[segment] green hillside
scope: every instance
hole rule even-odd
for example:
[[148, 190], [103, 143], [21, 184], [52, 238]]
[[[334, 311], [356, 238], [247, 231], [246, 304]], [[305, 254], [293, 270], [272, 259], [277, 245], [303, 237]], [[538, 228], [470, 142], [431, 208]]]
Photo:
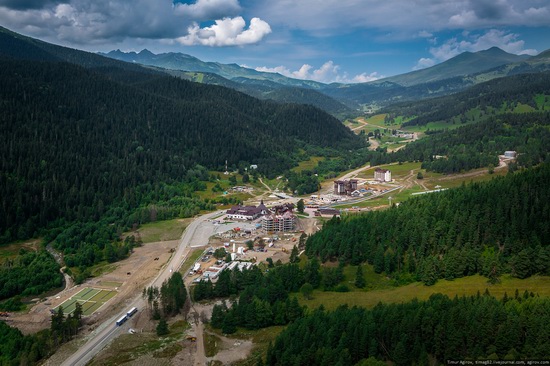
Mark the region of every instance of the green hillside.
[[470, 118], [466, 117], [469, 112], [477, 111], [477, 120], [503, 113], [515, 112], [517, 107], [526, 106], [516, 111], [521, 112], [529, 112], [544, 111], [550, 109], [550, 101], [544, 97], [550, 95], [550, 72], [517, 75], [495, 79], [472, 87], [454, 95], [414, 102], [403, 103], [388, 107], [382, 111], [395, 116], [402, 116], [409, 119], [403, 126], [425, 125], [431, 122], [464, 123], [474, 119], [474, 114]]
[[548, 241], [550, 216], [550, 164], [543, 164], [542, 166], [480, 184], [475, 184], [435, 194], [412, 198], [388, 210], [339, 219], [333, 219], [325, 224], [322, 230], [309, 238], [306, 245], [306, 253], [309, 257], [318, 256], [324, 261], [337, 259], [354, 264], [367, 261], [374, 266], [376, 272], [397, 278], [422, 280], [427, 285], [435, 283], [438, 278], [452, 279], [479, 273], [496, 281], [501, 273], [511, 273], [518, 278], [524, 278], [536, 273], [548, 275], [550, 270], [550, 247]]

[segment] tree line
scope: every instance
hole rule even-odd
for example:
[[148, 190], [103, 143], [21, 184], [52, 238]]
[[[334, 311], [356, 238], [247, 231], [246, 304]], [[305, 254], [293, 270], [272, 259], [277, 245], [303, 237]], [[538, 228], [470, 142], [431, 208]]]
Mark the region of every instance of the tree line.
[[511, 298], [506, 295], [502, 300], [497, 300], [488, 293], [452, 299], [440, 294], [433, 295], [426, 301], [414, 301], [402, 304], [379, 304], [372, 309], [342, 306], [331, 312], [319, 308], [289, 324], [270, 346], [267, 352], [265, 365], [383, 365], [389, 362], [396, 365], [426, 365], [451, 361], [470, 360], [514, 360], [545, 359], [550, 353], [550, 341], [547, 324], [550, 320], [550, 300], [527, 293], [521, 295], [516, 291], [515, 297]]

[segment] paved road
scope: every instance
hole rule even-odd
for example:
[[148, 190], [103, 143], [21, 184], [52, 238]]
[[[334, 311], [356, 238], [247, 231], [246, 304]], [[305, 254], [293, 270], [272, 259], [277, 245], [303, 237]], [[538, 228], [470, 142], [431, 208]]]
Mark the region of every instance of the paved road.
[[[125, 312], [134, 306], [140, 309], [145, 309], [145, 301], [142, 299], [140, 291], [132, 301], [128, 302], [123, 312], [107, 320], [99, 326], [89, 340], [82, 346], [70, 357], [66, 359], [62, 366], [84, 366], [89, 361], [117, 336], [124, 332], [126, 332], [129, 326], [127, 324], [120, 327], [115, 326], [115, 321], [127, 313]], [[183, 234], [178, 247], [168, 262], [161, 270], [157, 277], [151, 282], [149, 286], [159, 286], [171, 276], [172, 271], [178, 271], [182, 264], [184, 251], [187, 246], [197, 246], [204, 245], [207, 238], [208, 232], [212, 235], [212, 226], [209, 230], [203, 223], [219, 215], [219, 210], [199, 217], [190, 224], [186, 229]]]

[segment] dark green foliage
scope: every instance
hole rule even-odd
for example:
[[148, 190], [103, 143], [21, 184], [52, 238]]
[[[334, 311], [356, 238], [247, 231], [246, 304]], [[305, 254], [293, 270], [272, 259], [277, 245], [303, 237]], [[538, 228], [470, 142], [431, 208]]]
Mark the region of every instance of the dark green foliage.
[[2, 302], [0, 302], [0, 311], [18, 311], [22, 310], [24, 305], [21, 301], [21, 297], [22, 296], [19, 295], [12, 297]]
[[297, 210], [299, 213], [303, 213], [304, 211], [305, 206], [304, 201], [305, 200], [301, 199], [297, 202], [297, 207], [296, 205]]
[[320, 264], [315, 257], [308, 261], [304, 270], [304, 281], [310, 283], [314, 288], [318, 288], [321, 282], [320, 268]]
[[[284, 325], [302, 316], [303, 310], [295, 298], [289, 299], [289, 293], [298, 291], [304, 283], [303, 274], [297, 264], [288, 264], [274, 267], [264, 274], [256, 267], [246, 270], [240, 271], [236, 269], [232, 271], [224, 270], [210, 293], [210, 297], [224, 297], [232, 295], [238, 295], [238, 301], [235, 301], [229, 309], [223, 305], [214, 307], [211, 321], [212, 327], [221, 328], [223, 333], [233, 333], [238, 326], [250, 329], [258, 329], [273, 325]], [[207, 298], [205, 288], [209, 282], [202, 281], [195, 286], [194, 293], [196, 301], [198, 293], [202, 299]], [[212, 288], [211, 282], [208, 287]]]
[[[367, 261], [372, 264], [377, 273], [384, 272], [388, 275], [403, 273], [411, 273], [426, 284], [431, 285], [439, 278], [451, 279], [479, 273], [496, 281], [502, 272], [510, 272], [519, 277], [523, 278], [534, 273], [549, 274], [548, 258], [549, 254], [548, 238], [550, 234], [550, 164], [543, 164], [542, 166], [480, 184], [473, 184], [439, 193], [409, 199], [398, 207], [342, 219], [332, 219], [325, 224], [322, 230], [308, 238], [305, 253], [310, 257], [319, 257], [323, 259], [339, 258], [353, 264]], [[310, 270], [307, 266], [304, 271], [308, 282], [312, 283], [309, 277]]]
[[62, 307], [59, 308], [57, 312], [52, 315], [50, 328], [43, 330], [31, 335], [24, 335], [16, 328], [12, 328], [2, 321], [0, 321], [0, 365], [34, 365], [39, 364], [41, 360], [55, 352], [60, 345], [76, 336], [81, 324], [82, 312], [82, 308], [79, 303], [73, 313], [65, 318]]
[[[259, 173], [272, 176], [284, 172], [306, 156], [297, 149], [334, 154], [352, 148], [364, 147], [364, 142], [331, 116], [311, 106], [282, 105], [261, 101], [228, 89], [191, 83], [137, 66], [103, 58], [97, 55], [71, 50], [26, 38], [2, 29], [0, 33], [0, 78], [2, 85], [0, 93], [0, 243], [40, 236], [63, 253], [67, 266], [79, 269], [74, 279], [80, 284], [89, 274], [87, 268], [102, 261], [114, 262], [127, 257], [138, 243], [119, 239], [121, 233], [147, 222], [195, 215], [201, 211], [214, 209], [216, 203], [233, 203], [228, 197], [207, 201], [198, 198], [194, 191], [206, 189], [209, 169], [222, 169], [226, 160], [242, 165], [252, 161], [258, 165]], [[58, 285], [48, 281], [41, 281], [50, 288]], [[11, 286], [3, 286], [4, 292], [12, 294]], [[37, 288], [30, 286], [29, 293]]]
[[313, 286], [309, 283], [305, 282], [300, 289], [300, 291], [304, 297], [305, 298], [308, 300], [312, 299], [311, 298], [311, 295], [313, 291]]
[[296, 245], [294, 245], [291, 251], [290, 256], [290, 260], [289, 258], [290, 263], [295, 263], [299, 261], [298, 253], [299, 255], [298, 248], [297, 249]]
[[218, 248], [214, 251], [213, 256], [217, 259], [221, 259], [226, 257], [227, 251], [222, 247], [223, 248]]
[[334, 268], [325, 267], [322, 272], [322, 279], [321, 283], [323, 286], [324, 291], [332, 291], [343, 279], [342, 267], [338, 266], [340, 267]]
[[52, 288], [61, 287], [63, 284], [63, 278], [59, 271], [59, 266], [51, 255], [45, 249], [37, 252], [25, 252], [18, 256], [13, 260], [6, 260], [0, 268], [0, 300], [6, 299], [19, 294], [25, 296], [38, 295]]
[[169, 330], [168, 325], [165, 319], [163, 318], [161, 318], [156, 328], [156, 332], [157, 336], [163, 336], [169, 334]]
[[[484, 121], [433, 135], [428, 138], [416, 141], [407, 145], [407, 147], [391, 155], [391, 160], [410, 161], [423, 161], [422, 168], [443, 173], [453, 173], [491, 165], [498, 166], [498, 156], [506, 150], [516, 150], [518, 154], [517, 164], [526, 167], [531, 167], [549, 159], [550, 149], [550, 113], [546, 112], [509, 114], [489, 118]], [[518, 166], [514, 164], [513, 169]]]
[[182, 275], [178, 272], [173, 272], [169, 279], [163, 282], [160, 289], [154, 286], [145, 288], [142, 294], [143, 298], [147, 301], [148, 306], [151, 311], [151, 315], [153, 319], [157, 320], [161, 318], [167, 318], [178, 314], [183, 308], [187, 300], [187, 291], [184, 285]]
[[357, 288], [364, 288], [366, 285], [366, 281], [363, 274], [362, 266], [360, 265], [357, 266], [355, 281], [354, 283]]
[[285, 177], [287, 178], [287, 188], [295, 194], [300, 195], [312, 193], [317, 191], [319, 186], [319, 180], [317, 176], [315, 176], [313, 172], [308, 170], [303, 170], [302, 172], [296, 173], [292, 171], [285, 173]]
[[498, 358], [502, 359], [508, 355], [515, 355], [521, 359], [538, 359], [546, 357], [550, 349], [550, 339], [546, 330], [550, 317], [550, 299], [529, 296], [524, 299], [509, 300], [505, 303], [490, 296], [465, 297], [452, 299], [442, 295], [433, 295], [428, 301], [422, 302], [415, 301], [404, 304], [378, 305], [372, 310], [343, 306], [332, 312], [319, 309], [291, 323], [277, 338], [274, 344], [268, 348], [266, 365], [322, 365], [327, 364], [358, 365], [379, 365], [381, 361], [390, 361], [397, 365], [425, 364], [429, 354], [441, 363], [451, 360]]

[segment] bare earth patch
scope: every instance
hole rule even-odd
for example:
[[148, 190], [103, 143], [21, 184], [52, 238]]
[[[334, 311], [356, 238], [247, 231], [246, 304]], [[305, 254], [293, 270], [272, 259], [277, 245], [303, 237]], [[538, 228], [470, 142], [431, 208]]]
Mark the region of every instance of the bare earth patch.
[[[118, 313], [135, 294], [141, 292], [159, 272], [160, 268], [167, 262], [171, 255], [170, 251], [178, 245], [179, 240], [173, 240], [147, 244], [134, 249], [134, 253], [128, 258], [114, 264], [115, 269], [111, 272], [88, 280], [84, 283], [62, 291], [39, 302], [26, 313], [20, 313], [10, 314], [7, 323], [18, 328], [25, 334], [31, 334], [50, 326], [50, 310], [58, 306], [86, 286], [111, 290], [115, 289], [119, 293], [107, 302], [94, 314], [84, 319], [85, 326], [81, 333], [85, 335], [94, 329], [97, 325]], [[114, 283], [123, 285], [113, 287]]]

